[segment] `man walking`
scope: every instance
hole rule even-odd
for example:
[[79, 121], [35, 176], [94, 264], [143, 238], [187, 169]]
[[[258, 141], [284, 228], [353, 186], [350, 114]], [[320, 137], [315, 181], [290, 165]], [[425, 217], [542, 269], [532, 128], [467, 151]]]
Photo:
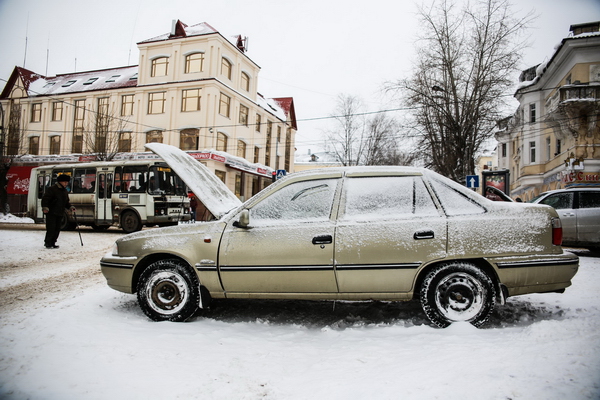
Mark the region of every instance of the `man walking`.
[[46, 233], [44, 242], [46, 248], [51, 249], [59, 248], [56, 242], [60, 233], [62, 219], [66, 210], [75, 211], [75, 207], [72, 207], [69, 201], [68, 193], [66, 188], [70, 180], [70, 176], [62, 174], [58, 176], [57, 183], [46, 190], [42, 198], [42, 210], [46, 217]]

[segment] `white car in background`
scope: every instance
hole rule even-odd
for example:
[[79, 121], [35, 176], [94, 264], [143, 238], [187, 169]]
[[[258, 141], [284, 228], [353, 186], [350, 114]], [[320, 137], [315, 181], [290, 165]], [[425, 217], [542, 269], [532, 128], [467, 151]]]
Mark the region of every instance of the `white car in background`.
[[562, 189], [545, 192], [530, 201], [530, 203], [539, 204], [543, 204], [551, 206], [557, 211], [561, 220], [563, 229], [563, 245], [568, 246], [588, 248], [593, 250], [600, 251], [600, 188], [572, 188], [570, 189]]

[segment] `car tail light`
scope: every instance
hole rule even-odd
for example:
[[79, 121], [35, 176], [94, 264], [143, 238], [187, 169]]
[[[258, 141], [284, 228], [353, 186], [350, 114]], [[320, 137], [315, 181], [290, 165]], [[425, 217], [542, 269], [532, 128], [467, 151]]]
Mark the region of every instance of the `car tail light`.
[[563, 234], [562, 229], [562, 224], [559, 218], [552, 218], [552, 244], [555, 245], [560, 246], [562, 243], [562, 238]]

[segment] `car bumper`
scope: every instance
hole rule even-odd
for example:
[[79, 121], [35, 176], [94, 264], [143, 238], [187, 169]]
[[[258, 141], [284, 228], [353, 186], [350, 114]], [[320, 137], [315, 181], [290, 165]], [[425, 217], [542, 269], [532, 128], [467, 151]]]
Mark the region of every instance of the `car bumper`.
[[579, 262], [579, 258], [575, 255], [564, 251], [562, 254], [541, 256], [537, 255], [490, 258], [487, 260], [495, 267], [500, 283], [508, 289], [508, 296], [512, 296], [531, 293], [536, 293], [556, 291], [562, 290], [571, 285], [571, 280], [578, 270]]
[[107, 281], [108, 286], [115, 290], [127, 293], [134, 293], [134, 288], [132, 287], [133, 273], [133, 269], [139, 259], [136, 257], [123, 257], [107, 254], [100, 261], [101, 270]]

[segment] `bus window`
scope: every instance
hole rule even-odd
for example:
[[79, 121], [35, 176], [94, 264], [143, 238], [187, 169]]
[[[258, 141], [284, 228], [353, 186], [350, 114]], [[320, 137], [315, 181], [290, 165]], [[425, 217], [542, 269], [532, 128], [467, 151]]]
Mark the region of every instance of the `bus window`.
[[110, 198], [112, 195], [112, 175], [113, 177], [112, 173], [108, 173], [107, 176], [107, 198]]
[[146, 166], [125, 166], [123, 169], [122, 179], [121, 180], [124, 191], [126, 186], [130, 192], [138, 192], [140, 193], [146, 191], [146, 185], [148, 170]]
[[[149, 193], [154, 194], [158, 193], [163, 194], [185, 196], [187, 191], [184, 183], [174, 171], [170, 167], [162, 166], [152, 166], [150, 169], [150, 182]], [[154, 188], [151, 186], [154, 185]]]
[[50, 175], [46, 175], [44, 174], [42, 175], [38, 175], [38, 187], [37, 198], [40, 199], [42, 198], [43, 194], [48, 186], [50, 185]]
[[104, 199], [105, 197], [105, 176], [104, 174], [100, 174], [99, 177], [99, 187], [98, 198], [100, 199]]
[[[114, 189], [114, 193], [120, 193], [121, 191], [122, 184], [121, 179], [121, 167], [116, 167], [115, 170]], [[124, 188], [123, 192], [127, 192], [126, 188], [125, 190]]]
[[76, 169], [74, 174], [72, 184], [73, 186], [72, 193], [89, 193], [93, 192], [93, 183], [96, 179], [96, 168], [88, 168], [86, 169]]

